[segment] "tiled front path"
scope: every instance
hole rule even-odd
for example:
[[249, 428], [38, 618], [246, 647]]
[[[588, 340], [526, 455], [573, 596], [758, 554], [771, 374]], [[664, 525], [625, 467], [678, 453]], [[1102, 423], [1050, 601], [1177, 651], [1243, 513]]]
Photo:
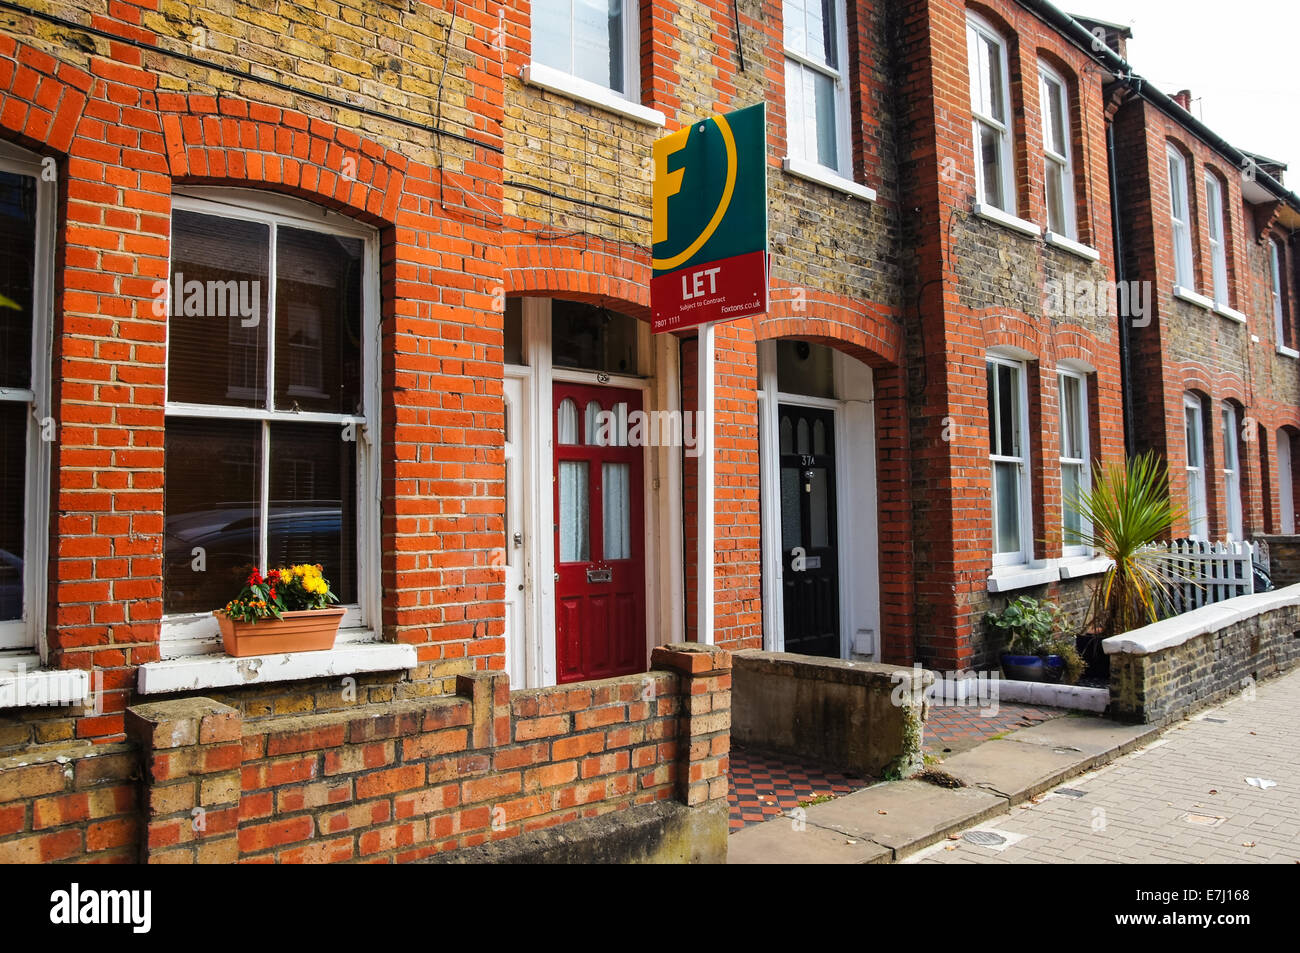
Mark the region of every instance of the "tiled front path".
[[1063, 710], [1037, 707], [1016, 703], [999, 703], [995, 714], [990, 708], [985, 715], [978, 706], [932, 706], [926, 721], [923, 736], [923, 751], [940, 758], [967, 750], [1000, 734], [1041, 723], [1064, 714]]
[[[816, 764], [791, 757], [762, 754], [733, 746], [730, 757], [729, 789], [730, 827], [733, 831], [774, 818], [819, 797], [844, 795], [868, 786], [870, 780], [826, 770]], [[981, 709], [973, 706], [932, 706], [924, 731], [924, 752], [940, 758], [972, 747], [994, 736], [1061, 716], [1062, 711], [1011, 703], [999, 704], [996, 714], [981, 714]]]
[[735, 831], [749, 825], [769, 820], [816, 798], [828, 795], [837, 796], [853, 792], [871, 783], [864, 779], [828, 771], [815, 765], [785, 756], [777, 757], [755, 753], [733, 746], [730, 756], [729, 788], [730, 830]]

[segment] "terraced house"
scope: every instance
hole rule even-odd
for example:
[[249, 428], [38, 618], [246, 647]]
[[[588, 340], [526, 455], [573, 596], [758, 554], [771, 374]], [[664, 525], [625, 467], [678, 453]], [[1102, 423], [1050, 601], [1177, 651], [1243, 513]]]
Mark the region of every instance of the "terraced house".
[[[1293, 531], [1292, 435], [1299, 432], [1291, 230], [1300, 202], [1280, 185], [1281, 166], [1237, 152], [1131, 74], [1120, 29], [1070, 18], [1042, 0], [739, 0], [233, 2], [218, 12], [172, 0], [8, 4], [0, 18], [1, 295], [0, 668], [0, 860], [292, 861], [417, 860], [607, 816], [626, 817], [624, 855], [703, 860], [724, 857], [732, 650], [758, 649], [954, 670], [987, 664], [994, 650], [979, 619], [1005, 593], [1026, 590], [1080, 603], [1101, 564], [1064, 537], [1066, 493], [1130, 444], [1160, 447], [1206, 515], [1188, 530], [1217, 536]], [[756, 103], [766, 104], [770, 307], [762, 317], [718, 325], [710, 377], [695, 333], [650, 333], [652, 143], [696, 120]], [[345, 610], [333, 649], [235, 658], [224, 651], [215, 617], [252, 569], [319, 562]], [[1115, 289], [1134, 279], [1153, 282], [1149, 311], [1121, 321]], [[639, 411], [668, 428], [643, 441], [600, 436]], [[1182, 443], [1194, 401], [1202, 444]], [[701, 479], [712, 475], [712, 507], [700, 507]]]

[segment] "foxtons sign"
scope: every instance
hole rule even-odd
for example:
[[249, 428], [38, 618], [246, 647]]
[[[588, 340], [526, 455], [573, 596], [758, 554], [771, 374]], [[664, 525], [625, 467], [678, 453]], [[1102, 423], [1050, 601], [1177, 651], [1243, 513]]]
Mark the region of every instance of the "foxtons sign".
[[651, 301], [654, 332], [671, 331], [763, 313], [768, 305], [765, 130], [765, 106], [760, 104], [693, 124], [658, 140], [653, 147], [655, 173], [652, 210], [653, 270]]

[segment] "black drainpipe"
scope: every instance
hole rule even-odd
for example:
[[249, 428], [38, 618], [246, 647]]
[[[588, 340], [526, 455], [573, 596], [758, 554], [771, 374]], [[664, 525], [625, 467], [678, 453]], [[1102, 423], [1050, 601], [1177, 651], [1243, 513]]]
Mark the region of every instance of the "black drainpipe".
[[[1108, 119], [1106, 129], [1111, 201], [1114, 261], [1117, 289], [1124, 289], [1116, 295], [1117, 304], [1122, 302], [1126, 306], [1118, 308], [1122, 408], [1126, 457], [1135, 454], [1134, 442], [1135, 426], [1133, 402], [1130, 333], [1133, 296], [1128, 292], [1120, 213], [1120, 201], [1114, 135], [1114, 119]], [[1155, 302], [1147, 301], [1147, 308], [1151, 308]]]

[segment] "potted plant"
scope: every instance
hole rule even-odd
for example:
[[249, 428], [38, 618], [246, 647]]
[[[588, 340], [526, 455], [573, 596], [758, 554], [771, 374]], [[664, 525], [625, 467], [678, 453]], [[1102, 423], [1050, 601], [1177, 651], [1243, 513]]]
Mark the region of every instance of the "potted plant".
[[1002, 631], [1007, 640], [1007, 649], [1001, 656], [1003, 675], [1010, 679], [1025, 681], [1077, 681], [1083, 670], [1083, 663], [1070, 639], [1063, 631], [1064, 615], [1053, 602], [1020, 596], [1010, 601], [1000, 612], [987, 612], [985, 618], [990, 625]]
[[1150, 548], [1150, 544], [1166, 536], [1184, 511], [1170, 500], [1166, 467], [1154, 453], [1148, 452], [1124, 462], [1095, 467], [1091, 488], [1073, 493], [1065, 502], [1080, 516], [1083, 530], [1067, 529], [1070, 542], [1084, 545], [1112, 562], [1093, 591], [1082, 638], [1085, 657], [1099, 666], [1105, 658], [1099, 647], [1103, 639], [1158, 620], [1162, 608], [1168, 605], [1170, 588], [1180, 580], [1159, 552]]
[[326, 650], [332, 648], [345, 609], [332, 605], [339, 602], [323, 575], [321, 565], [303, 564], [269, 570], [264, 577], [255, 567], [239, 595], [214, 613], [222, 633], [223, 646], [229, 655], [239, 657], [277, 653]]

